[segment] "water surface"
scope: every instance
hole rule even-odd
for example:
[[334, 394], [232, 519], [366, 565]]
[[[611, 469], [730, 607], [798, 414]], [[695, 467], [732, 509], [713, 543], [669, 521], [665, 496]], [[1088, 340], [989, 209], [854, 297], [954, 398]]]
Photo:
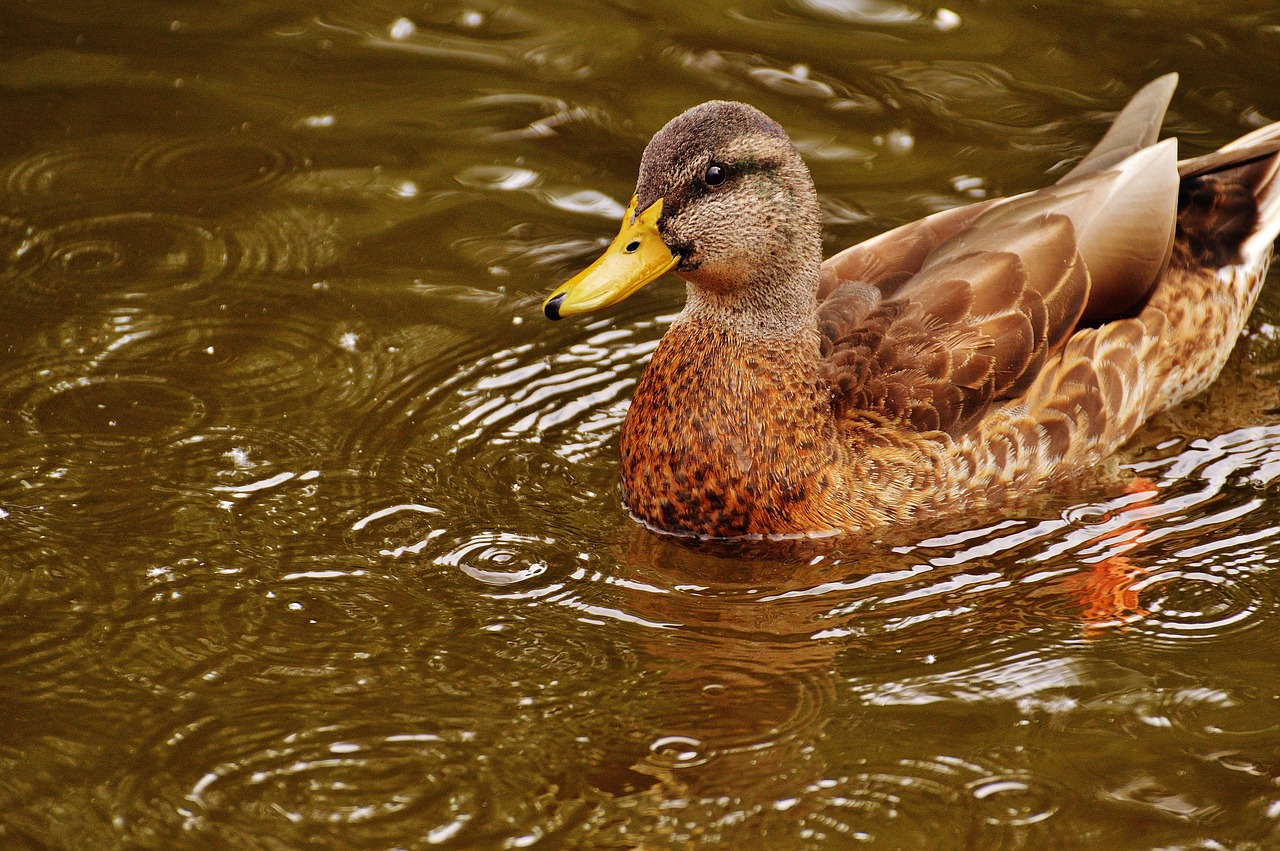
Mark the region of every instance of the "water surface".
[[1183, 74], [1168, 124], [1190, 156], [1280, 115], [1280, 14], [1271, 2], [911, 4], [882, 0], [733, 0], [729, 2], [277, 3], [10, 3], [0, 13], [0, 278], [6, 309], [0, 328], [0, 845], [13, 849], [200, 848], [1267, 848], [1280, 846], [1280, 539], [1280, 283], [1273, 279], [1219, 384], [1207, 395], [1152, 421], [1120, 459], [1136, 487], [1094, 485], [1012, 516], [791, 547], [728, 551], [683, 547], [636, 528], [619, 505], [615, 444], [629, 395], [683, 294], [673, 282], [652, 287], [606, 315], [552, 325], [540, 319], [540, 298], [594, 255], [617, 228], [645, 141], [674, 113], [710, 97], [748, 100], [788, 126], [819, 184], [831, 250], [942, 208], [1045, 184], [1091, 146], [1129, 93], [1163, 71]]

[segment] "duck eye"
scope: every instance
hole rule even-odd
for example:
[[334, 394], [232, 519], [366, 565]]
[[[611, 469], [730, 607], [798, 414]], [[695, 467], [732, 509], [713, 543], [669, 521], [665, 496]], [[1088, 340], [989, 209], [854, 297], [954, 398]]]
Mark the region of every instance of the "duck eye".
[[709, 186], [717, 186], [723, 183], [727, 177], [727, 169], [723, 166], [717, 163], [713, 163], [708, 166], [704, 175], [704, 182]]

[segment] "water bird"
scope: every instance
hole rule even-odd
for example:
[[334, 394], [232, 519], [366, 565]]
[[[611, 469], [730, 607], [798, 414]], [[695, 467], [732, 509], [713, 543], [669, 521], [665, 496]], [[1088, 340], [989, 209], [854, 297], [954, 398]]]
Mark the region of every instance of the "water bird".
[[1215, 380], [1240, 334], [1264, 280], [1280, 224], [1280, 123], [1260, 128], [1208, 155], [1178, 161], [1175, 139], [1156, 140], [1178, 78], [1171, 73], [1144, 86], [1121, 111], [1098, 145], [1056, 183], [1035, 191], [946, 210], [852, 246], [823, 261], [820, 204], [808, 169], [782, 126], [748, 104], [714, 101], [693, 107], [665, 124], [644, 150], [635, 193], [618, 235], [601, 258], [552, 293], [542, 307], [550, 320], [609, 307], [671, 270], [687, 284], [686, 306], [663, 336], [634, 393], [620, 435], [622, 498], [633, 516], [656, 531], [703, 538], [778, 537], [858, 532], [1003, 505], [1023, 495], [1063, 486], [1106, 459], [1150, 417], [1203, 391]]

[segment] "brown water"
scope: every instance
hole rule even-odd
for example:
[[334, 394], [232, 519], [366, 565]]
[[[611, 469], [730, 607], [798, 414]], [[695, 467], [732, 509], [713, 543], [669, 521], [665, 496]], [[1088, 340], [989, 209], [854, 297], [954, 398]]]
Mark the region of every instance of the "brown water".
[[8, 849], [581, 848], [1280, 848], [1280, 392], [1280, 280], [1274, 278], [1217, 389], [1145, 429], [1124, 457], [1159, 493], [1090, 492], [961, 531], [920, 529], [882, 541], [836, 540], [790, 551], [692, 551], [639, 530], [619, 507], [615, 440], [632, 387], [683, 294], [668, 282], [590, 321], [543, 322], [538, 301], [613, 235], [647, 137], [678, 110], [714, 96], [751, 100], [787, 126], [813, 166], [835, 248], [958, 202], [1037, 187], [1099, 137], [1110, 115], [1138, 85], [1169, 69], [1184, 74], [1169, 125], [1196, 154], [1280, 115], [1280, 13], [1273, 2], [1049, 2], [913, 4], [891, 0], [724, 0], [715, 4], [606, 2], [80, 3], [45, 0], [0, 8], [0, 250], [5, 314], [0, 326], [0, 846]]

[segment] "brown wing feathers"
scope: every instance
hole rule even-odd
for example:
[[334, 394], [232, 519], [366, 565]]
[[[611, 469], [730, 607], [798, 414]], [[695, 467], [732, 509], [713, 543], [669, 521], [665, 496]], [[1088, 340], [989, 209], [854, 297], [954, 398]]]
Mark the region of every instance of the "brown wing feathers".
[[852, 281], [873, 285], [881, 296], [891, 296], [919, 270], [938, 246], [971, 223], [989, 208], [1005, 199], [992, 200], [944, 211], [886, 232], [836, 254], [824, 262], [820, 274], [819, 301], [826, 300], [835, 290]]
[[1076, 251], [1072, 223], [1064, 216], [1045, 214], [1023, 221], [1009, 221], [987, 230], [963, 231], [932, 252], [923, 268], [886, 300], [871, 284], [850, 284], [835, 290], [821, 308], [821, 326], [839, 415], [868, 412], [890, 419], [905, 420], [918, 430], [956, 431], [993, 401], [1012, 397], [1027, 387], [1048, 356], [1058, 349], [1075, 326], [1088, 294], [1088, 278]]
[[[1132, 155], [1130, 150], [1152, 142], [1174, 81], [1168, 78], [1121, 113], [1121, 132], [1111, 132], [1090, 157], [1089, 167], [1074, 170], [1065, 182], [1034, 193], [938, 214], [847, 250], [825, 263], [819, 312], [826, 364], [838, 416], [870, 415], [903, 422], [918, 430], [939, 430], [958, 435], [980, 413], [1024, 392], [1080, 325], [1112, 320], [1142, 302], [1167, 262], [1173, 239], [1178, 179], [1173, 143], [1165, 142]], [[1105, 149], [1111, 143], [1123, 147], [1128, 158], [1112, 168]]]

